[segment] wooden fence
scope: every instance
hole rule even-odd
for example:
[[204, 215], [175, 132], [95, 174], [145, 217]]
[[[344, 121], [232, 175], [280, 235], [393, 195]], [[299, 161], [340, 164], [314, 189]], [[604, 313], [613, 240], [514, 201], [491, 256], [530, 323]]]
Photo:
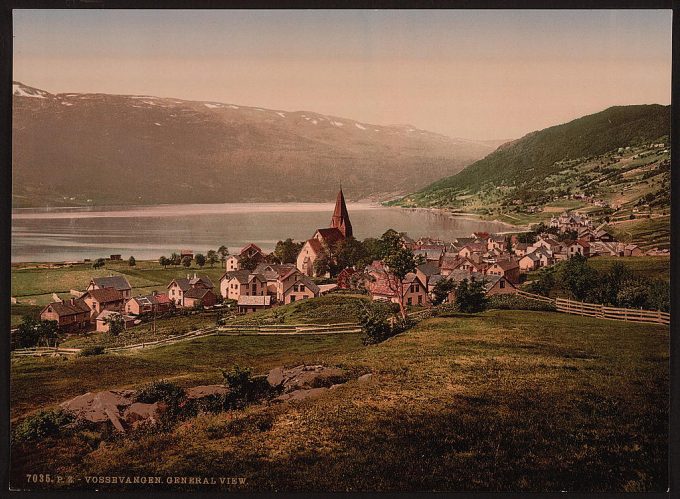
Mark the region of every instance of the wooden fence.
[[666, 325], [670, 324], [670, 314], [665, 312], [648, 310], [613, 307], [571, 300], [568, 299], [556, 298], [556, 305], [557, 311], [565, 313], [606, 319], [650, 323], [654, 323]]
[[519, 296], [525, 298], [550, 304], [555, 304], [555, 299], [540, 295], [528, 292], [518, 289], [516, 293]]
[[47, 356], [68, 355], [66, 356], [76, 355], [80, 352], [79, 348], [46, 347], [45, 347], [36, 347], [32, 348], [15, 349], [11, 352], [12, 356], [21, 357], [34, 357]]

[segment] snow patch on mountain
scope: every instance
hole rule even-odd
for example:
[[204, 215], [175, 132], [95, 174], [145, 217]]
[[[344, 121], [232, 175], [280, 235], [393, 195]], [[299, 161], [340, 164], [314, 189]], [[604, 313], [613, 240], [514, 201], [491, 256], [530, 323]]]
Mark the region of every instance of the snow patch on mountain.
[[13, 95], [23, 97], [38, 98], [43, 99], [47, 99], [47, 92], [22, 86], [19, 84], [13, 83]]
[[358, 129], [365, 130], [367, 129], [359, 123], [355, 123], [355, 125]]

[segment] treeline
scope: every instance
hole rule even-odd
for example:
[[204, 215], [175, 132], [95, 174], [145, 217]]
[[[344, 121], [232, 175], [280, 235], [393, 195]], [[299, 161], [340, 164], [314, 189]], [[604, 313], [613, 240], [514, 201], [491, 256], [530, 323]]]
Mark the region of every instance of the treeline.
[[636, 276], [622, 262], [616, 262], [606, 271], [599, 271], [588, 265], [586, 257], [577, 256], [551, 267], [545, 268], [540, 271], [537, 278], [529, 284], [528, 291], [546, 296], [555, 296], [566, 295], [576, 300], [618, 307], [658, 310], [666, 312], [670, 311], [670, 283], [661, 279]]

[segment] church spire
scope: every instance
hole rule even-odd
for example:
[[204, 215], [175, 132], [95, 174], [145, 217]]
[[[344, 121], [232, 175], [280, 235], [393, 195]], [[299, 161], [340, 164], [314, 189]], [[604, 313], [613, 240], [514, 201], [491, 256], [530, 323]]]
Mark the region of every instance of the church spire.
[[342, 189], [340, 187], [337, 197], [334, 211], [331, 222], [331, 228], [338, 228], [345, 238], [352, 237], [352, 228]]

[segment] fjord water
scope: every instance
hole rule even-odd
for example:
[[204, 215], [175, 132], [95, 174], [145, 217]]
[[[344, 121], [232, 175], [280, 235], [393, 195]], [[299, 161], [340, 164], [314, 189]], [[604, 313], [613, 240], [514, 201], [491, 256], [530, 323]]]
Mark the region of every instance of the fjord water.
[[[233, 253], [249, 242], [257, 243], [264, 251], [271, 251], [278, 240], [289, 238], [304, 240], [312, 236], [315, 229], [328, 226], [334, 207], [333, 203], [229, 203], [219, 204], [166, 205], [121, 207], [30, 209], [14, 209], [12, 217], [12, 262], [59, 262], [106, 257], [112, 254], [121, 254], [125, 259], [131, 255], [138, 259], [154, 259], [184, 249], [204, 252], [224, 244]], [[482, 221], [425, 210], [413, 210], [389, 207], [366, 203], [348, 203], [348, 209], [356, 238], [378, 237], [389, 228], [405, 232], [413, 237], [430, 236], [448, 239], [469, 235], [473, 231], [500, 232], [510, 230], [511, 226], [497, 222]]]

